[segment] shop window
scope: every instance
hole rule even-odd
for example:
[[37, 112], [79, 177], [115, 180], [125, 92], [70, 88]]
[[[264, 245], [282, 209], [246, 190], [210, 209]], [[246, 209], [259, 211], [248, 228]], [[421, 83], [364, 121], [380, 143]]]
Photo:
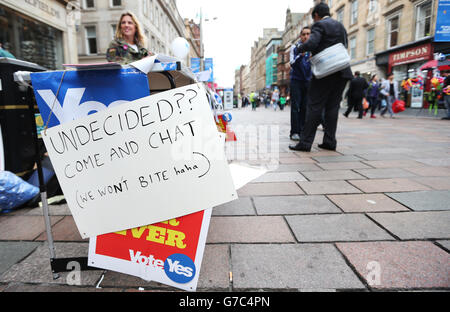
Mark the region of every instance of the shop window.
[[355, 59], [356, 57], [356, 37], [353, 37], [349, 39], [350, 43], [349, 45], [350, 47], [350, 57], [351, 59]]
[[85, 27], [86, 33], [86, 38], [87, 50], [87, 54], [97, 54], [97, 44], [96, 31], [96, 27], [94, 26], [87, 26]]
[[367, 55], [370, 55], [374, 53], [374, 49], [375, 35], [375, 28], [372, 28], [367, 31]]
[[351, 4], [351, 12], [350, 21], [350, 25], [357, 23], [358, 17], [358, 2], [357, 0], [353, 0]]
[[398, 45], [399, 24], [399, 17], [398, 15], [394, 17], [393, 17], [388, 20], [388, 48]]
[[427, 2], [421, 4], [416, 7], [416, 40], [426, 37], [430, 36], [431, 34], [431, 21], [432, 9], [432, 5], [431, 1], [427, 1]]

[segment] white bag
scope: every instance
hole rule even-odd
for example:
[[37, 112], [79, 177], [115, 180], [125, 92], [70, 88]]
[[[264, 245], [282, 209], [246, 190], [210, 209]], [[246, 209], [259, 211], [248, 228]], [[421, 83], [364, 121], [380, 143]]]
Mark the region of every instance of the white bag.
[[342, 43], [338, 43], [324, 50], [310, 58], [312, 72], [316, 78], [320, 79], [327, 76], [337, 72], [350, 66], [350, 57], [346, 49]]

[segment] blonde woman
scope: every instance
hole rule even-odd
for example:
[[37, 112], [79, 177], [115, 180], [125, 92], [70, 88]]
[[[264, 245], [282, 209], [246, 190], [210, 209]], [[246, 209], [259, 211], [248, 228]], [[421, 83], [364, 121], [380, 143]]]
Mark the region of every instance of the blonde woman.
[[116, 29], [115, 38], [110, 44], [106, 54], [108, 62], [115, 62], [124, 65], [134, 62], [146, 57], [153, 55], [153, 53], [149, 52], [145, 47], [144, 49], [146, 39], [143, 34], [139, 22], [134, 14], [130, 12], [126, 12], [121, 15]]

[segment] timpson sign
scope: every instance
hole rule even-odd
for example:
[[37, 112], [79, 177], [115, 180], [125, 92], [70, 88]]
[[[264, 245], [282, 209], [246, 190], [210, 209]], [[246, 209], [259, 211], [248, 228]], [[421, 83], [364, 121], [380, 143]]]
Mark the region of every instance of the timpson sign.
[[390, 54], [389, 61], [389, 66], [391, 67], [405, 64], [412, 63], [424, 60], [428, 60], [432, 58], [433, 53], [431, 43], [422, 45], [407, 49], [398, 51]]

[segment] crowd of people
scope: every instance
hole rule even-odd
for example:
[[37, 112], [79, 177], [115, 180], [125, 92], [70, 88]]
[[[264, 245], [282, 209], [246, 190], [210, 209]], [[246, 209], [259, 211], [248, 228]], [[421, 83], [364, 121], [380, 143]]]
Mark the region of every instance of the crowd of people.
[[[318, 148], [335, 151], [337, 146], [336, 133], [342, 98], [346, 100], [348, 108], [343, 114], [347, 119], [353, 110], [358, 113], [358, 119], [362, 119], [370, 113], [370, 118], [375, 119], [378, 110], [380, 116], [384, 118], [387, 114], [394, 119], [394, 103], [398, 102], [400, 94], [399, 85], [395, 78], [393, 73], [388, 73], [386, 79], [381, 79], [377, 74], [373, 74], [368, 81], [362, 77], [359, 71], [352, 72], [350, 66], [319, 79], [312, 75], [310, 57], [341, 42], [347, 49], [348, 45], [347, 33], [343, 25], [331, 17], [328, 5], [324, 3], [319, 3], [313, 8], [312, 15], [314, 23], [311, 27], [304, 27], [301, 31], [299, 41], [292, 46], [290, 52], [290, 97], [288, 101], [291, 107], [291, 124], [290, 139], [298, 143], [289, 146], [290, 150], [310, 152], [319, 125], [323, 125], [324, 137]], [[251, 94], [249, 101], [255, 111], [259, 100], [265, 104], [266, 109], [270, 104], [277, 103], [279, 94], [274, 92], [272, 97], [263, 94], [261, 100]], [[443, 97], [449, 115], [443, 119], [450, 120], [450, 93]], [[447, 72], [444, 88], [450, 84], [450, 76]], [[348, 90], [343, 93], [348, 84]], [[285, 108], [280, 103], [280, 109]]]

